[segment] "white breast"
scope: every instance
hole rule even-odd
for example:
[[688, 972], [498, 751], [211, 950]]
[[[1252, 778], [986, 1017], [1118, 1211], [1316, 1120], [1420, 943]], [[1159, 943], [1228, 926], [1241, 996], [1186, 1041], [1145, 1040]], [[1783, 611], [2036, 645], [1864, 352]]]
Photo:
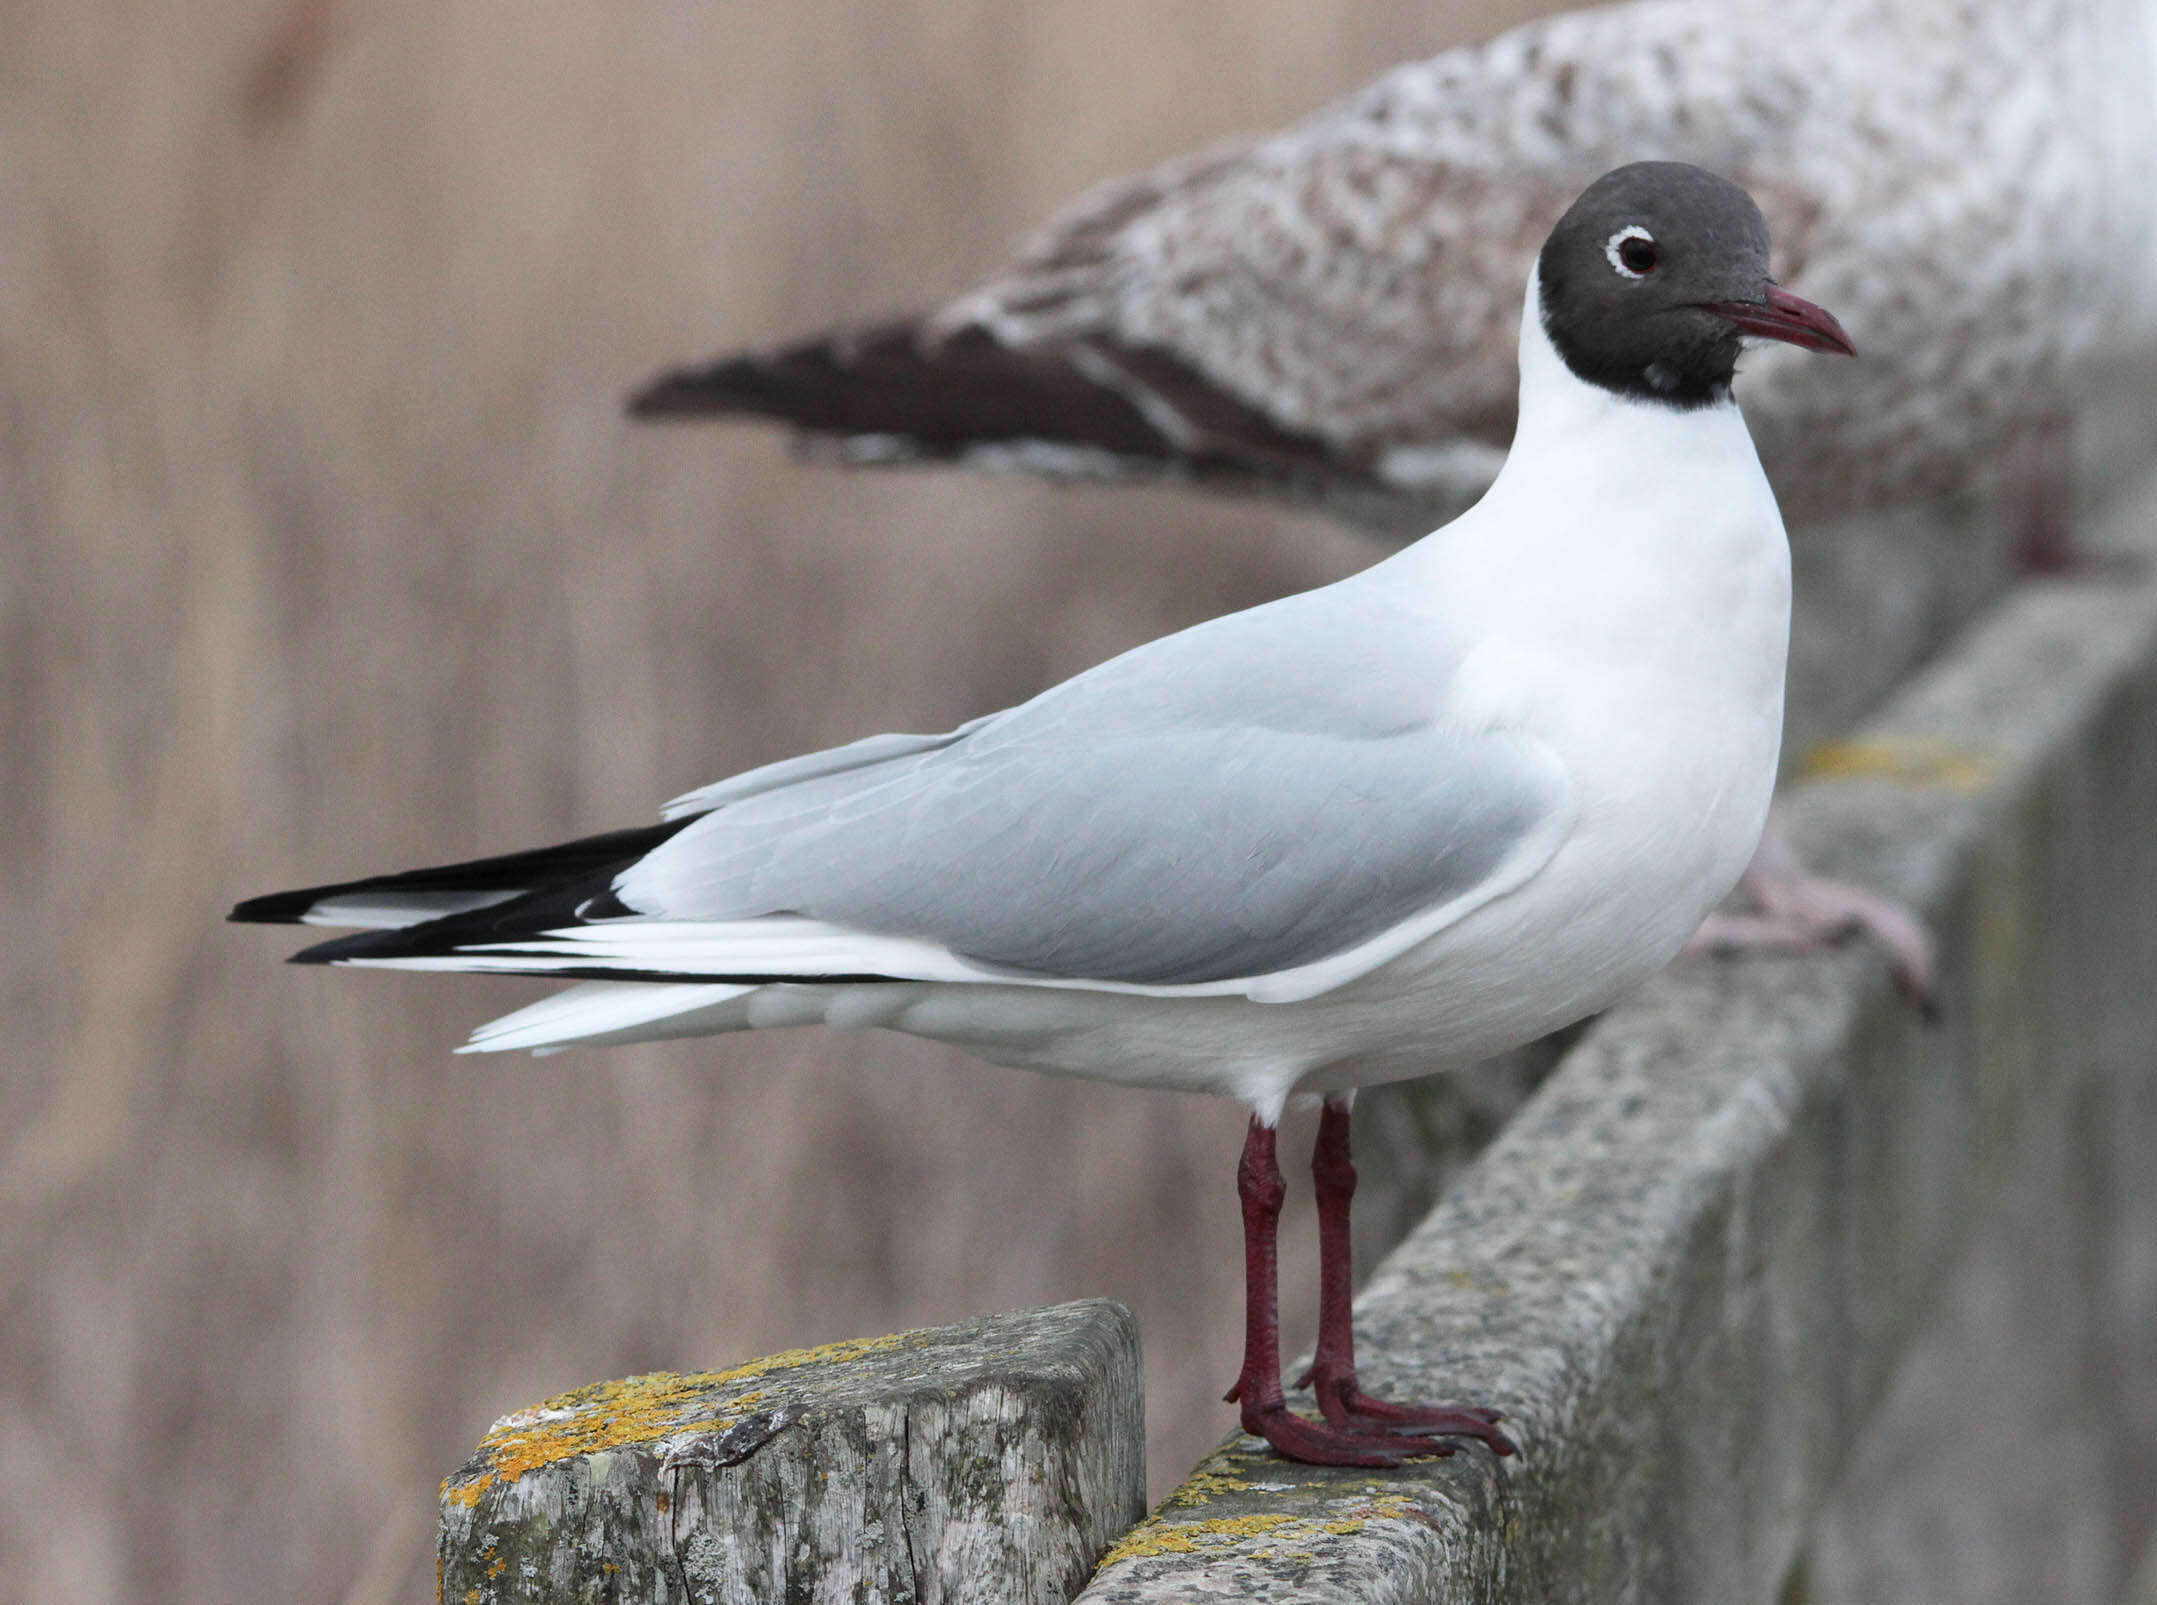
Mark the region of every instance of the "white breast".
[[1665, 963], [1735, 882], [1758, 842], [1772, 791], [1780, 739], [1790, 605], [1789, 557], [1782, 523], [1740, 415], [1732, 404], [1685, 412], [1619, 398], [1572, 377], [1532, 319], [1523, 342], [1523, 426], [1505, 470], [1484, 501], [1445, 532], [1384, 566], [1452, 627], [1479, 639], [1450, 695], [1445, 715], [1475, 726], [1526, 729], [1556, 751], [1574, 782], [1578, 817], [1566, 845], [1530, 883], [1451, 927], [1366, 984], [1430, 1011], [1417, 1046], [1467, 1058], [1498, 1050], [1599, 1008]]
[[1443, 637], [1475, 643], [1458, 673], [1431, 691], [1438, 716], [1470, 727], [1521, 730], [1546, 746], [1569, 776], [1573, 809], [1568, 837], [1540, 872], [1357, 980], [1289, 1003], [1235, 997], [1177, 999], [996, 987], [924, 988], [890, 1004], [877, 1021], [958, 1042], [984, 1058], [1037, 1070], [1229, 1094], [1273, 1115], [1291, 1094], [1432, 1073], [1512, 1047], [1600, 1008], [1666, 963], [1743, 870], [1763, 827], [1778, 758], [1790, 599], [1789, 559], [1782, 524], [1740, 415], [1731, 404], [1690, 412], [1621, 399], [1573, 377], [1531, 319], [1523, 345], [1522, 423], [1506, 467], [1482, 503], [1444, 530], [1347, 583], [1385, 588], [1390, 602], [1427, 612]]

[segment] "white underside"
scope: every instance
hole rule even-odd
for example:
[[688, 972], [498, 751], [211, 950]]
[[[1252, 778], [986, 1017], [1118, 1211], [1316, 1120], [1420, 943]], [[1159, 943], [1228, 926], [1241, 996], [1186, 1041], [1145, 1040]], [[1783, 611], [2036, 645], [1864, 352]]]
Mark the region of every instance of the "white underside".
[[[1531, 314], [1524, 334], [1521, 426], [1512, 457], [1485, 499], [1452, 526], [1344, 584], [1379, 587], [1476, 647], [1437, 700], [1437, 715], [1471, 729], [1519, 731], [1561, 764], [1575, 805], [1469, 894], [1402, 923], [1352, 953], [1281, 975], [1178, 988], [1001, 976], [934, 946], [793, 921], [562, 932], [562, 949], [595, 966], [695, 953], [714, 974], [806, 961], [855, 973], [907, 973], [919, 981], [814, 984], [587, 981], [480, 1029], [466, 1051], [553, 1048], [795, 1025], [895, 1029], [956, 1044], [994, 1063], [1126, 1084], [1228, 1094], [1273, 1119], [1290, 1098], [1461, 1067], [1603, 1009], [1667, 962], [1744, 869], [1765, 821], [1779, 744], [1789, 608], [1788, 556], [1780, 519], [1735, 406], [1683, 412], [1625, 401], [1578, 381], [1561, 365]], [[473, 959], [419, 960], [398, 967], [473, 968]], [[508, 953], [487, 968], [519, 968]]]

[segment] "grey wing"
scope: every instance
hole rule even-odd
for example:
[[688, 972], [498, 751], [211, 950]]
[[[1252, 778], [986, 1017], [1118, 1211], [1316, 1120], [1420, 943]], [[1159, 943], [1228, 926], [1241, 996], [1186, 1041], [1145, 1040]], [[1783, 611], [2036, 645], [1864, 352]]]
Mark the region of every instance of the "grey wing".
[[960, 740], [988, 720], [979, 718], [942, 734], [887, 733], [868, 737], [840, 746], [765, 765], [691, 791], [666, 803], [661, 816], [668, 820], [704, 813], [745, 797], [857, 769], [873, 767], [900, 758], [938, 750]]
[[[737, 921], [790, 913], [870, 935], [923, 939], [975, 963], [1042, 976], [1174, 986], [1275, 974], [1333, 957], [1451, 904], [1471, 904], [1533, 873], [1562, 836], [1569, 805], [1564, 771], [1542, 746], [1520, 736], [1449, 729], [1434, 715], [1441, 698], [1399, 658], [1393, 633], [1376, 626], [1353, 648], [1299, 661], [1296, 634], [1246, 630], [1239, 615], [1105, 666], [943, 748], [747, 797], [698, 821], [622, 875], [616, 893], [639, 914], [683, 921]], [[1231, 686], [1239, 669], [1258, 671], [1238, 715]], [[1239, 647], [1272, 644], [1271, 663], [1250, 662]]]

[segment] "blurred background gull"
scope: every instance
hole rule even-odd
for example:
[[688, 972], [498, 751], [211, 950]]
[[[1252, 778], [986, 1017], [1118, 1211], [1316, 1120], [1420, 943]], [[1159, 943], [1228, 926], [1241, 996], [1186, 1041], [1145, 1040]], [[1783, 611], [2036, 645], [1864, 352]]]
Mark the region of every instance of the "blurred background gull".
[[[0, 1195], [0, 1599], [422, 1601], [437, 1484], [497, 1415], [573, 1384], [1092, 1293], [1124, 1298], [1144, 1322], [1156, 1487], [1231, 1427], [1217, 1394], [1236, 1366], [1235, 1198], [1219, 1176], [1243, 1118], [1226, 1104], [1010, 1075], [913, 1039], [794, 1034], [497, 1064], [451, 1058], [468, 1027], [539, 989], [282, 970], [283, 937], [218, 925], [232, 898], [269, 886], [629, 824], [710, 777], [880, 729], [943, 729], [1169, 629], [1346, 574], [1381, 549], [1316, 512], [1148, 489], [1051, 488], [1013, 475], [841, 475], [794, 463], [756, 434], [637, 431], [619, 413], [624, 386], [667, 361], [957, 294], [1084, 187], [1228, 133], [1282, 125], [1397, 63], [1555, 7], [1377, 0], [1119, 0], [1022, 10], [978, 0], [731, 6], [208, 0], [186, 7], [36, 0], [12, 10], [0, 63], [0, 841], [8, 1050]], [[1288, 1277], [1311, 1275], [1307, 1191], [1296, 1186]]]

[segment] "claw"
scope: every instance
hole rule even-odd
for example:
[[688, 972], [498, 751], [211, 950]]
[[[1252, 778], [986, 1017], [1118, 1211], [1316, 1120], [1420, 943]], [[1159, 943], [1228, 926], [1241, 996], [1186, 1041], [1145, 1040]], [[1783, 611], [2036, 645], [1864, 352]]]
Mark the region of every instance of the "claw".
[[1321, 1424], [1293, 1414], [1283, 1404], [1245, 1411], [1242, 1420], [1244, 1430], [1265, 1440], [1285, 1458], [1314, 1465], [1391, 1468], [1415, 1458], [1451, 1456], [1458, 1446], [1442, 1438], [1381, 1431], [1360, 1432], [1331, 1423]]
[[1754, 914], [1711, 914], [1686, 945], [1686, 951], [1726, 957], [1753, 951], [1812, 952], [1863, 936], [1882, 948], [1899, 991], [1929, 1024], [1940, 1019], [1935, 942], [1921, 920], [1905, 906], [1859, 886], [1818, 877], [1806, 870], [1772, 823], [1739, 886], [1757, 907]]
[[1517, 1445], [1496, 1425], [1504, 1419], [1503, 1413], [1491, 1408], [1450, 1403], [1435, 1405], [1399, 1404], [1377, 1398], [1362, 1391], [1352, 1377], [1341, 1380], [1319, 1379], [1316, 1392], [1321, 1411], [1329, 1423], [1348, 1430], [1395, 1433], [1413, 1432], [1418, 1436], [1441, 1438], [1467, 1438], [1482, 1442], [1501, 1457], [1517, 1454]]

